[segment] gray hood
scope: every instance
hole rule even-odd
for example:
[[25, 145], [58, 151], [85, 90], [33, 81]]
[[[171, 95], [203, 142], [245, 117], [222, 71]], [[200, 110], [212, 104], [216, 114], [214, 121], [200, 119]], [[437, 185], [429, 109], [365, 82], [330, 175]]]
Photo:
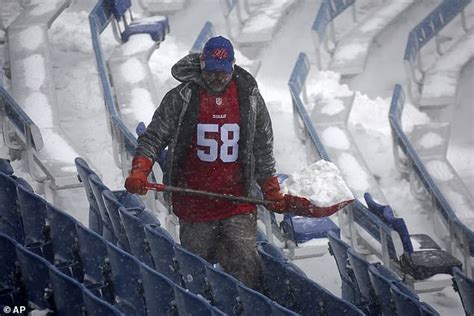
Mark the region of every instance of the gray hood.
[[200, 54], [197, 53], [193, 53], [186, 56], [181, 59], [175, 64], [173, 66], [171, 70], [172, 76], [177, 80], [184, 83], [193, 82], [197, 84], [202, 87], [205, 87], [205, 84], [202, 78], [199, 57]]

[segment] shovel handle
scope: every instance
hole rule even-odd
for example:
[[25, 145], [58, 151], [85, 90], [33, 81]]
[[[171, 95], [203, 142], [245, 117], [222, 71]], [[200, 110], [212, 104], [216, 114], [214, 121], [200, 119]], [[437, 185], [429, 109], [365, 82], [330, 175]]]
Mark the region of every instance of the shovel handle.
[[197, 190], [172, 186], [156, 183], [147, 183], [146, 188], [148, 190], [152, 190], [162, 192], [162, 191], [169, 192], [187, 194], [191, 195], [207, 197], [211, 198], [222, 199], [234, 202], [248, 203], [253, 204], [257, 204], [266, 206], [270, 204], [270, 202], [261, 199], [230, 195], [231, 194], [220, 194], [216, 193]]

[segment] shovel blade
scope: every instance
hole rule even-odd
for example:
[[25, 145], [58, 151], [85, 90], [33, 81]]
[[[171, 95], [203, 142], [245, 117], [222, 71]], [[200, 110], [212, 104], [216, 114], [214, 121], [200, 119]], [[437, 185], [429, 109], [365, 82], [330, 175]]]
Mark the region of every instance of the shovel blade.
[[344, 201], [325, 207], [320, 207], [313, 204], [306, 198], [298, 196], [289, 195], [285, 195], [286, 204], [287, 204], [289, 213], [294, 213], [295, 215], [311, 217], [323, 217], [330, 216], [334, 214], [341, 209], [350, 204], [355, 200], [348, 200]]

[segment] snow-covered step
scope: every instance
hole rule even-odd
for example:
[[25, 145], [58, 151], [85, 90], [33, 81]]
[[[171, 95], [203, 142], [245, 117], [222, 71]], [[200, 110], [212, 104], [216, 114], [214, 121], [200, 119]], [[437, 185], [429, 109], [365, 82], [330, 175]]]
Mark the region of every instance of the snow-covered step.
[[74, 158], [81, 155], [73, 147], [61, 129], [54, 81], [52, 68], [53, 64], [50, 51], [48, 37], [48, 28], [56, 18], [69, 4], [70, 0], [38, 0], [25, 5], [23, 12], [11, 23], [7, 30], [8, 42], [8, 52], [10, 57], [12, 94], [16, 101], [39, 128], [45, 146], [36, 153], [36, 159], [40, 159], [39, 165], [43, 167], [41, 173], [50, 180], [50, 186], [53, 191], [64, 188], [79, 186], [74, 163]]
[[413, 5], [415, 4], [416, 0], [394, 0], [388, 2], [384, 1], [380, 8], [377, 9], [362, 22], [349, 32], [342, 37], [338, 42], [333, 56], [328, 69], [336, 71], [344, 75], [354, 75], [363, 72], [370, 49], [370, 47], [378, 35], [398, 18]]
[[2, 0], [1, 4], [0, 17], [0, 30], [1, 30], [5, 31], [8, 26], [9, 26], [11, 22], [15, 20], [17, 16], [21, 13], [23, 9], [21, 5], [21, 1], [15, 0]]
[[456, 95], [458, 79], [463, 68], [468, 62], [474, 58], [474, 29], [470, 29], [470, 31], [465, 34], [442, 55], [436, 61], [425, 73], [420, 102], [420, 106], [428, 108], [450, 105], [454, 105]]
[[164, 13], [171, 14], [181, 10], [186, 6], [188, 0], [138, 0], [143, 9], [152, 15], [160, 13]]

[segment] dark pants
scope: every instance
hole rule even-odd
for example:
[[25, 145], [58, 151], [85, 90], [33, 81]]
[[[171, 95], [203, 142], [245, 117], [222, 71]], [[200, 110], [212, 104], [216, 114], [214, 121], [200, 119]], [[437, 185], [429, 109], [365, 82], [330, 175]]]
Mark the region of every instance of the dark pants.
[[218, 262], [225, 271], [241, 281], [247, 286], [254, 289], [258, 288], [260, 273], [260, 259], [256, 249], [256, 232], [257, 228], [256, 219], [256, 212], [249, 214], [243, 214], [234, 216], [221, 220], [209, 222], [187, 222], [180, 219], [180, 241], [182, 246], [200, 256], [209, 262], [213, 263]]

